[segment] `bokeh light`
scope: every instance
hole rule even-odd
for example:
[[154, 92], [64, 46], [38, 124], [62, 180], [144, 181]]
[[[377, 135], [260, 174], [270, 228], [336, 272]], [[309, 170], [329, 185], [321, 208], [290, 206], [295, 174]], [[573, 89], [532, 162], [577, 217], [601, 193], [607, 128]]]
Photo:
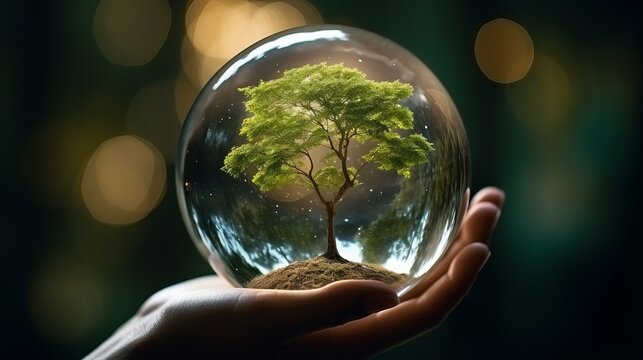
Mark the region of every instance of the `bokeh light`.
[[[186, 23], [188, 37], [195, 48], [203, 55], [220, 58], [230, 58], [251, 44], [254, 31], [257, 27], [250, 23], [259, 6], [247, 1], [217, 1], [197, 0], [190, 6], [186, 17], [187, 21], [194, 20]], [[192, 15], [195, 11], [197, 7], [200, 11], [196, 16]], [[202, 8], [200, 3], [205, 3]]]
[[305, 1], [280, 1], [267, 3], [242, 0], [195, 0], [190, 3], [186, 13], [186, 35], [181, 52], [182, 65], [188, 79], [198, 88], [202, 88], [215, 72], [231, 58], [249, 46], [265, 37], [283, 30], [303, 25], [323, 23], [321, 16], [311, 4]]
[[183, 41], [181, 48], [181, 60], [183, 72], [185, 76], [192, 84], [195, 88], [200, 89], [204, 86], [214, 73], [227, 61], [226, 59], [213, 57], [201, 54], [192, 44], [186, 36]]
[[568, 116], [572, 101], [573, 91], [568, 75], [558, 62], [546, 54], [537, 53], [530, 74], [525, 79], [515, 86], [505, 89], [509, 106], [519, 120], [529, 129], [532, 134], [539, 136], [564, 136], [565, 132], [556, 131], [561, 129], [571, 120]]
[[167, 0], [101, 0], [96, 10], [93, 27], [96, 41], [101, 51], [108, 60], [116, 64], [128, 66], [137, 66], [146, 64], [158, 53], [164, 43], [169, 31], [171, 20], [171, 10]]
[[133, 223], [143, 218], [158, 204], [165, 190], [166, 174], [165, 164], [159, 151], [150, 143], [138, 137], [127, 135], [112, 138], [102, 143], [92, 156], [87, 165], [82, 181], [82, 194], [86, 205], [91, 214], [99, 221], [109, 224], [118, 225]]
[[482, 72], [491, 80], [500, 83], [511, 83], [520, 80], [526, 75], [530, 68], [534, 57], [534, 45], [527, 31], [519, 24], [513, 21], [503, 18], [499, 18], [491, 21], [483, 25], [478, 32], [475, 41], [475, 57]]

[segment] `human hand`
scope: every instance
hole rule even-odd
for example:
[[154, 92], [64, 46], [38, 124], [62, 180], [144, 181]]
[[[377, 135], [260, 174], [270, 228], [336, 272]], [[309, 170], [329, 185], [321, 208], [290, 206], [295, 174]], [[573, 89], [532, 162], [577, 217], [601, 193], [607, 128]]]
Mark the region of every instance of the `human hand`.
[[422, 281], [410, 292], [402, 296], [400, 304], [394, 307], [346, 324], [342, 326], [326, 329], [301, 337], [287, 349], [289, 354], [305, 353], [315, 348], [315, 355], [324, 358], [368, 358], [405, 343], [438, 327], [465, 296], [475, 281], [478, 273], [486, 263], [490, 255], [489, 246], [494, 228], [500, 216], [505, 197], [504, 192], [498, 188], [488, 187], [479, 191], [473, 198], [454, 241], [445, 255]]
[[86, 358], [88, 359], [153, 357], [157, 358], [192, 357], [245, 358], [276, 357], [367, 358], [408, 341], [438, 326], [466, 294], [489, 255], [488, 245], [504, 199], [504, 194], [496, 188], [487, 188], [480, 191], [473, 199], [456, 238], [449, 251], [425, 279], [399, 301], [394, 290], [381, 282], [364, 280], [351, 280], [336, 282], [320, 289], [299, 291], [242, 289], [232, 288], [221, 278], [210, 276], [184, 282], [162, 290], [151, 297], [141, 308], [137, 314]]
[[232, 288], [223, 280], [215, 276], [206, 276], [174, 285], [155, 294], [142, 306], [138, 313], [103, 344], [89, 355], [86, 359], [125, 358], [235, 358], [258, 358], [278, 356], [282, 351], [303, 334], [309, 334], [321, 329], [337, 326], [398, 304], [399, 300], [394, 290], [382, 282], [352, 280], [337, 282], [320, 289], [300, 291], [278, 290], [263, 290]]

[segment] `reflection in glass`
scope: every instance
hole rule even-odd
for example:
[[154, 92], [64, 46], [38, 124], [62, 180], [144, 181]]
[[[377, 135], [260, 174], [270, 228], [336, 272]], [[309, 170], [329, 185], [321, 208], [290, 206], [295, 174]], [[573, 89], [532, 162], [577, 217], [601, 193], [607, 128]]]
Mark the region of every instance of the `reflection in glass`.
[[[280, 78], [286, 70], [319, 63], [339, 64], [360, 70], [373, 81], [398, 81], [412, 85], [413, 94], [400, 103], [413, 113], [413, 129], [400, 131], [401, 135], [420, 134], [433, 144], [434, 150], [429, 153], [427, 162], [412, 168], [410, 177], [406, 178], [393, 171], [379, 170], [376, 164], [367, 163], [360, 172], [359, 185], [348, 191], [337, 205], [334, 228], [339, 253], [347, 260], [379, 264], [394, 272], [408, 274], [410, 279], [399, 287], [400, 293], [406, 292], [416, 279], [426, 274], [445, 251], [454, 237], [463, 213], [463, 201], [467, 201], [469, 181], [469, 150], [465, 132], [458, 113], [447, 92], [432, 72], [417, 58], [391, 41], [364, 30], [341, 26], [325, 25], [298, 28], [274, 35], [242, 52], [214, 75], [196, 100], [185, 122], [179, 146], [177, 181], [179, 200], [188, 230], [199, 248], [218, 274], [239, 286], [243, 286], [254, 277], [295, 262], [321, 255], [326, 247], [325, 210], [314, 192], [294, 185], [263, 193], [252, 182], [251, 170], [236, 179], [220, 169], [231, 148], [247, 141], [239, 132], [243, 120], [250, 115], [244, 105], [247, 97], [238, 89]], [[369, 144], [355, 146], [350, 156], [357, 157], [369, 152]]]

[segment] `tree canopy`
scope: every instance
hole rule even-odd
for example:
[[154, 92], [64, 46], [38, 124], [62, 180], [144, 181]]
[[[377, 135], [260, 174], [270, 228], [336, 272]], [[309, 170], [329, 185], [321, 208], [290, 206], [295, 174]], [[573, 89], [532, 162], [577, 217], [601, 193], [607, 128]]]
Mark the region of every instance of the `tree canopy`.
[[[412, 87], [406, 83], [368, 80], [363, 72], [339, 64], [333, 65], [321, 64], [307, 65], [285, 71], [282, 77], [240, 89], [247, 97], [246, 109], [253, 115], [244, 119], [239, 134], [247, 138], [247, 142], [232, 148], [225, 158], [222, 170], [236, 177], [251, 167], [257, 168], [252, 181], [263, 192], [293, 183], [314, 189], [320, 200], [327, 208], [329, 225], [329, 243], [332, 232], [332, 219], [334, 215], [334, 206], [348, 190], [358, 184], [358, 176], [364, 164], [371, 162], [376, 164], [380, 170], [395, 171], [401, 176], [410, 177], [412, 167], [427, 162], [429, 153], [434, 147], [422, 134], [401, 135], [399, 131], [413, 129], [413, 113], [399, 102], [412, 94]], [[357, 160], [348, 158], [351, 142], [372, 144], [372, 148]], [[322, 149], [326, 152], [322, 161], [314, 163], [312, 149]]]
[[[427, 161], [427, 156], [433, 146], [421, 134], [414, 134], [404, 138], [394, 130], [412, 129], [413, 119], [411, 111], [398, 103], [412, 94], [412, 86], [398, 82], [377, 82], [369, 80], [361, 71], [340, 65], [327, 65], [323, 63], [287, 70], [281, 78], [240, 89], [247, 97], [246, 108], [254, 115], [243, 120], [240, 134], [247, 137], [248, 142], [232, 149], [225, 159], [223, 170], [237, 177], [251, 165], [257, 166], [257, 171], [252, 180], [263, 192], [294, 181], [308, 187], [316, 186], [329, 190], [338, 190], [346, 180], [353, 185], [360, 169], [346, 166], [349, 142], [353, 140], [363, 143], [369, 140], [373, 140], [376, 146], [361, 158], [366, 162], [376, 162], [381, 170], [395, 170], [399, 174], [409, 178], [411, 167]], [[328, 160], [323, 164], [313, 164], [310, 150], [320, 146], [329, 150], [326, 160], [339, 159], [342, 165], [339, 169]]]

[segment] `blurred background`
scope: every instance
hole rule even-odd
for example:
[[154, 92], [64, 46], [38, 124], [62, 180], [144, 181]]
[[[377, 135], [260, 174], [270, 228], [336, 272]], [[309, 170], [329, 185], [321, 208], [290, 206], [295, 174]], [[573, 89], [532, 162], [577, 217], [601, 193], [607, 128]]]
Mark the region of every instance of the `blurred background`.
[[286, 0], [282, 1], [210, 0], [177, 1], [159, 0], [65, 0], [54, 2], [9, 2], [1, 10], [0, 120], [3, 201], [1, 262], [4, 287], [2, 302], [2, 357], [67, 359], [83, 357], [128, 319], [148, 296], [167, 285], [212, 272], [187, 235], [179, 213], [174, 186], [175, 147], [182, 122], [196, 94], [214, 72], [240, 50], [269, 34], [303, 24], [332, 23], [361, 27], [392, 39], [421, 58], [443, 82], [461, 113], [472, 146], [473, 191], [492, 184], [507, 190], [507, 201], [492, 247], [492, 257], [469, 295], [439, 329], [378, 358], [562, 358], [579, 355], [601, 358], [638, 358], [641, 327], [639, 245], [641, 237], [636, 228], [640, 223], [641, 47], [640, 8], [628, 1], [410, 1]]

